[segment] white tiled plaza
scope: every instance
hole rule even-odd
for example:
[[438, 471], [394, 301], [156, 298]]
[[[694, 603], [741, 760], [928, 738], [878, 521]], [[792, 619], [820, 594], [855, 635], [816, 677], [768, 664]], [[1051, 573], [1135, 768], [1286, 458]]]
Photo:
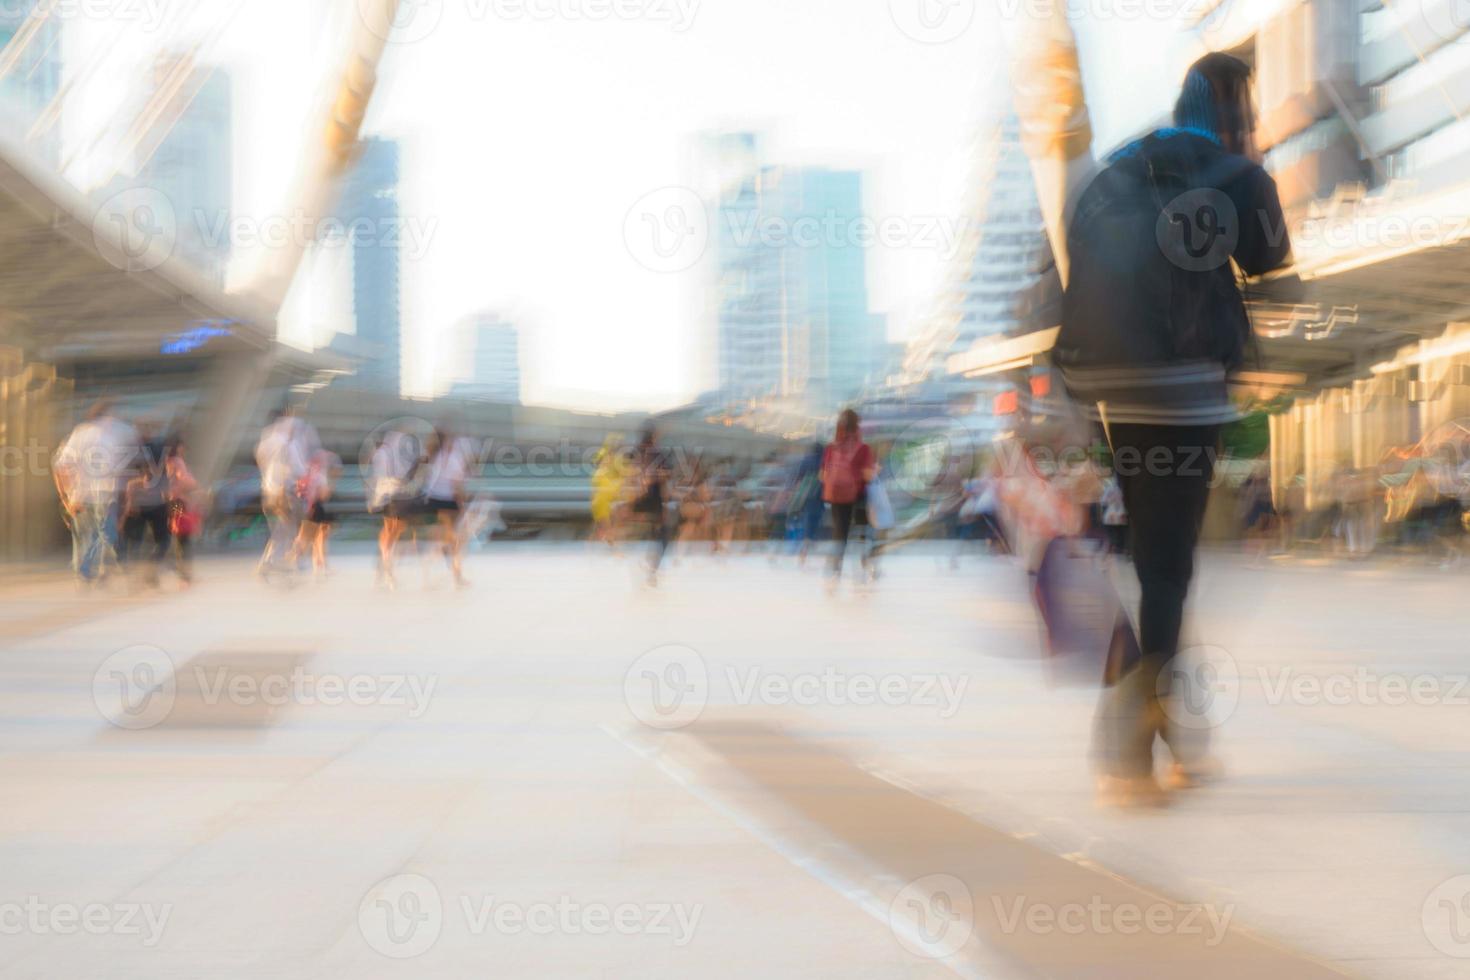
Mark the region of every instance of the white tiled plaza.
[[969, 557], [956, 572], [936, 553], [895, 554], [877, 586], [825, 596], [818, 571], [754, 556], [681, 558], [654, 591], [635, 584], [633, 562], [579, 546], [519, 546], [475, 554], [469, 591], [452, 590], [440, 569], [404, 564], [398, 592], [376, 591], [369, 557], [346, 552], [329, 580], [288, 589], [255, 581], [244, 558], [206, 560], [190, 593], [80, 595], [60, 573], [8, 576], [0, 593], [0, 975], [8, 977], [1166, 977], [1264, 976], [1463, 977], [1469, 963], [1470, 853], [1470, 702], [1462, 616], [1466, 574], [1387, 562], [1353, 567], [1293, 561], [1252, 569], [1230, 555], [1205, 559], [1191, 634], [1223, 650], [1236, 673], [1221, 688], [1223, 781], [1149, 813], [1097, 809], [1086, 762], [1095, 692], [1048, 684], [1022, 574], [1007, 560]]

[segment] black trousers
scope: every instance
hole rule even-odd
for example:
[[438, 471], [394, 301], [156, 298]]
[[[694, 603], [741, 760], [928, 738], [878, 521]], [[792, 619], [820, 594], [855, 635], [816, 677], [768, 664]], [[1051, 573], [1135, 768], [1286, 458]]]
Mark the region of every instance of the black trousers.
[[[834, 503], [830, 504], [833, 521], [833, 534], [834, 548], [829, 567], [830, 574], [840, 575], [850, 534], [854, 527], [864, 527], [868, 525], [865, 499], [861, 498], [853, 503]], [[865, 546], [862, 556], [864, 564], [868, 561], [868, 550]]]
[[1115, 424], [1110, 427], [1114, 464], [1127, 511], [1133, 565], [1140, 584], [1139, 641], [1142, 657], [1139, 666], [1104, 695], [1100, 724], [1102, 765], [1113, 774], [1134, 777], [1152, 774], [1154, 741], [1159, 737], [1167, 744], [1176, 761], [1188, 765], [1206, 751], [1208, 732], [1193, 724], [1182, 726], [1170, 718], [1162, 699], [1172, 698], [1174, 671], [1169, 669], [1179, 647], [1184, 610], [1194, 570], [1194, 559], [1212, 481], [1219, 434], [1218, 425], [1194, 426]]
[[140, 507], [137, 512], [127, 518], [125, 535], [126, 553], [129, 559], [138, 559], [146, 530], [151, 529], [154, 548], [148, 559], [156, 563], [161, 562], [167, 554], [170, 544], [169, 509], [166, 505]]

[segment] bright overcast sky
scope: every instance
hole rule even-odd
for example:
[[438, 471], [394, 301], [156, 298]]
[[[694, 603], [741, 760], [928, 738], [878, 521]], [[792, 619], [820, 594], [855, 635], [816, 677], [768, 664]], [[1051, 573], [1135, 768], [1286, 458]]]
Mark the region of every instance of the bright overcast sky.
[[[945, 46], [917, 43], [896, 28], [886, 0], [704, 0], [692, 7], [692, 23], [680, 32], [670, 20], [477, 19], [470, 1], [446, 4], [437, 29], [421, 41], [395, 46], [372, 127], [407, 140], [405, 209], [437, 220], [437, 231], [405, 299], [420, 331], [432, 335], [477, 306], [502, 307], [522, 324], [527, 400], [595, 407], [672, 405], [709, 385], [707, 348], [713, 329], [697, 304], [708, 270], [661, 274], [640, 266], [624, 243], [624, 218], [640, 197], [659, 188], [690, 183], [691, 135], [713, 127], [757, 126], [770, 133], [770, 160], [858, 168], [868, 173], [867, 206], [874, 217], [954, 218], [982, 82], [995, 74], [995, 52], [979, 30]], [[869, 263], [872, 306], [893, 316], [895, 333], [932, 292], [940, 249], [921, 246], [873, 251]], [[644, 10], [678, 16], [675, 4], [650, 0]]]
[[[504, 312], [521, 325], [526, 401], [590, 408], [656, 407], [674, 404], [710, 386], [712, 325], [700, 304], [709, 270], [657, 273], [638, 264], [625, 241], [624, 222], [631, 207], [652, 190], [691, 183], [692, 135], [713, 128], [753, 127], [768, 133], [769, 162], [857, 168], [867, 175], [865, 207], [873, 218], [907, 222], [917, 243], [869, 252], [870, 304], [889, 317], [889, 336], [900, 340], [933, 300], [943, 264], [945, 235], [922, 230], [958, 220], [977, 120], [1005, 83], [993, 7], [971, 0], [589, 0], [468, 0], [405, 0], [410, 12], [388, 54], [367, 132], [403, 140], [401, 208], [417, 239], [403, 271], [404, 358], [411, 390], [430, 390], [446, 365], [437, 343], [464, 313], [487, 308]], [[281, 209], [311, 97], [318, 92], [358, 0], [200, 0], [201, 24], [238, 5], [241, 10], [212, 49], [237, 80], [236, 208], [247, 213]], [[1172, 26], [1112, 21], [1086, 36], [1089, 72], [1111, 79], [1110, 104], [1095, 108], [1100, 138], [1116, 140], [1166, 104], [1159, 96], [1178, 81], [1169, 57], [1138, 58], [1140, 50], [1170, 45]], [[91, 117], [70, 122], [69, 133], [92, 129], [116, 107], [90, 98]], [[107, 26], [89, 29], [91, 43], [114, 44]], [[595, 20], [574, 12], [592, 9], [622, 13]], [[159, 43], [157, 29], [140, 43]]]

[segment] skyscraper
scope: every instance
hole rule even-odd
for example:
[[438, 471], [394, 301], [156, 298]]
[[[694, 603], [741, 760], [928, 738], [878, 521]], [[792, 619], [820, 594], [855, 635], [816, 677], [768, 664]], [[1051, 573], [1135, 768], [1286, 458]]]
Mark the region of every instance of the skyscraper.
[[1053, 308], [1060, 293], [1028, 159], [1020, 142], [1019, 124], [1013, 112], [1006, 111], [982, 127], [975, 149], [971, 197], [964, 212], [964, 236], [936, 309], [910, 344], [904, 372], [909, 382], [936, 382], [974, 389], [975, 383], [946, 377], [948, 357], [966, 351], [982, 338], [1012, 335], [1054, 325], [1059, 311]]
[[862, 217], [862, 176], [854, 171], [768, 166], [762, 161], [761, 140], [755, 133], [716, 133], [702, 138], [700, 168], [714, 223], [715, 282], [714, 306], [720, 399], [727, 404], [774, 403], [820, 414], [858, 393], [876, 370], [882, 320], [868, 311], [865, 244], [855, 230]]
[[60, 162], [60, 126], [53, 121], [38, 128], [33, 137], [32, 129], [60, 91], [62, 68], [62, 35], [60, 18], [40, 0], [11, 0], [0, 5], [0, 118], [11, 131], [25, 136], [33, 152], [54, 169]]
[[713, 296], [720, 398], [731, 403], [771, 398], [783, 392], [784, 371], [780, 260], [776, 251], [763, 247], [754, 232], [761, 222], [764, 208], [760, 137], [750, 132], [709, 134], [700, 141], [700, 175], [712, 207], [714, 249], [716, 268]]
[[396, 231], [400, 220], [397, 196], [399, 176], [399, 144], [393, 140], [371, 137], [362, 140], [359, 157], [344, 183], [337, 215], [351, 236], [353, 310], [358, 345], [369, 357], [359, 368], [358, 381], [365, 385], [400, 392], [402, 385], [400, 306], [400, 253]]
[[481, 312], [468, 317], [456, 326], [451, 349], [453, 358], [452, 373], [455, 380], [451, 392], [456, 397], [518, 405], [521, 397], [520, 349], [518, 329], [495, 312]]
[[787, 354], [787, 391], [805, 390], [807, 405], [818, 413], [835, 407], [857, 396], [878, 367], [881, 337], [876, 335], [881, 320], [869, 312], [866, 277], [867, 245], [858, 232], [863, 217], [861, 173], [814, 168], [776, 168], [766, 173], [772, 214], [776, 216], [784, 243], [780, 245], [783, 331]]
[[135, 153], [139, 163], [136, 184], [162, 192], [172, 205], [177, 228], [175, 251], [223, 286], [231, 252], [231, 220], [233, 208], [233, 84], [225, 70], [196, 64], [190, 54], [161, 55], [155, 64], [149, 98], [140, 116]]

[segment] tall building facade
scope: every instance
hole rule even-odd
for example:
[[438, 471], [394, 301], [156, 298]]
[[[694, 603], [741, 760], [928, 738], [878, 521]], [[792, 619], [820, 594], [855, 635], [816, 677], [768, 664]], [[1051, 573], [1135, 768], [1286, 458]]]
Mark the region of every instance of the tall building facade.
[[154, 65], [150, 94], [135, 131], [134, 154], [138, 162], [136, 184], [161, 192], [171, 203], [176, 226], [175, 251], [223, 286], [231, 256], [231, 224], [234, 192], [233, 85], [228, 71], [196, 63], [187, 53], [161, 56]]
[[963, 379], [948, 378], [947, 360], [986, 339], [1009, 336], [1054, 325], [1060, 291], [1028, 159], [1020, 141], [1020, 127], [1015, 114], [1007, 110], [982, 127], [974, 148], [969, 200], [964, 210], [962, 244], [954, 256], [939, 301], [910, 344], [904, 365], [904, 379], [910, 383], [934, 383], [964, 386]]
[[521, 399], [521, 378], [519, 332], [515, 325], [493, 312], [483, 312], [468, 317], [456, 327], [451, 350], [453, 359], [452, 372], [455, 380], [450, 393], [457, 397], [517, 405]]
[[759, 226], [764, 211], [762, 159], [762, 142], [757, 133], [711, 134], [702, 141], [700, 168], [714, 226], [712, 235], [716, 267], [713, 293], [717, 359], [717, 388], [722, 401], [741, 402], [772, 398], [783, 391], [784, 379], [780, 268], [779, 257], [773, 249], [763, 248], [756, 236], [741, 233]]
[[866, 273], [867, 244], [859, 231], [863, 213], [861, 173], [851, 171], [767, 165], [762, 158], [760, 137], [750, 133], [721, 133], [704, 138], [703, 167], [715, 177], [706, 181], [714, 224], [715, 280], [714, 297], [719, 394], [726, 404], [780, 403], [821, 414], [857, 395], [881, 368], [884, 338], [883, 320], [869, 310]]
[[342, 226], [351, 230], [352, 282], [353, 309], [357, 346], [366, 358], [358, 370], [358, 380], [363, 385], [398, 392], [402, 389], [402, 354], [400, 311], [400, 252], [397, 234], [389, 234], [400, 225], [398, 194], [400, 159], [398, 142], [376, 137], [362, 139], [359, 157], [344, 183], [338, 213]]
[[57, 120], [42, 121], [42, 117], [59, 94], [62, 74], [62, 29], [59, 15], [43, 0], [11, 0], [0, 5], [0, 117], [11, 132], [24, 136], [33, 152], [53, 169], [60, 164], [60, 128]]

